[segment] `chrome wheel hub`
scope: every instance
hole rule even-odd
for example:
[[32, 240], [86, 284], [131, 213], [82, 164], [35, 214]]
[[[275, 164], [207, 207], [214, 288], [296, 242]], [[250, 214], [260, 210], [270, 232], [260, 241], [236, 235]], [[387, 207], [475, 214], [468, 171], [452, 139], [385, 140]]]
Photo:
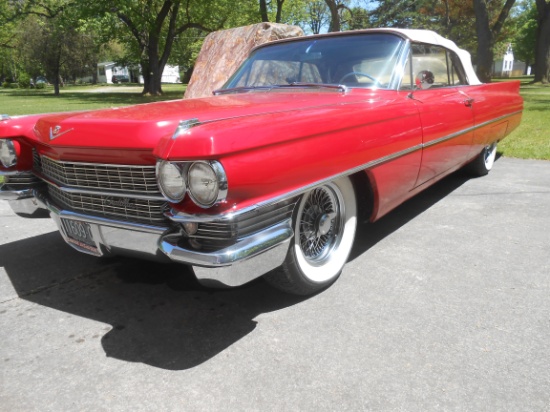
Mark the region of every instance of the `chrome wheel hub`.
[[299, 243], [305, 257], [310, 263], [320, 264], [329, 258], [331, 251], [337, 243], [342, 229], [340, 203], [336, 194], [330, 187], [324, 186], [311, 191], [306, 200], [301, 214], [299, 217]]

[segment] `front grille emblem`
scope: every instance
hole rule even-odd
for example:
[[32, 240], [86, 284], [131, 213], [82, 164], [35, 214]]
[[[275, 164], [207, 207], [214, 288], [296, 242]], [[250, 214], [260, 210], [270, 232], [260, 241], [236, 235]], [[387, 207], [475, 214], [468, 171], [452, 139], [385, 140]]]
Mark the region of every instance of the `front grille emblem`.
[[59, 137], [75, 129], [73, 128], [69, 129], [65, 131], [61, 132], [61, 126], [58, 125], [53, 128], [50, 127], [49, 135], [50, 139], [50, 140], [54, 140], [54, 139]]

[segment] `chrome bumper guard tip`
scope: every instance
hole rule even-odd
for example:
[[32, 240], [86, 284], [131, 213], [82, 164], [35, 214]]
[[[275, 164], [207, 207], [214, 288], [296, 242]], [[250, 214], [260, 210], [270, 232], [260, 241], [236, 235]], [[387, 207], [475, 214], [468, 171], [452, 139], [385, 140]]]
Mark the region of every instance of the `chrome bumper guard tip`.
[[207, 253], [188, 250], [177, 246], [165, 239], [161, 239], [159, 247], [170, 259], [174, 261], [193, 265], [195, 274], [199, 282], [205, 286], [214, 287], [226, 286], [230, 287], [239, 286], [253, 280], [278, 267], [282, 264], [286, 256], [291, 239], [294, 235], [291, 224], [291, 218], [253, 235], [243, 238], [234, 245], [218, 251]]
[[27, 217], [33, 217], [39, 211], [45, 211], [34, 196], [34, 193], [32, 189], [16, 190], [7, 189], [6, 185], [0, 185], [0, 200], [7, 200], [12, 210], [17, 214], [24, 215]]
[[0, 185], [0, 200], [9, 200], [7, 201], [21, 200], [34, 197], [32, 189], [16, 190], [11, 190], [6, 187], [6, 185]]

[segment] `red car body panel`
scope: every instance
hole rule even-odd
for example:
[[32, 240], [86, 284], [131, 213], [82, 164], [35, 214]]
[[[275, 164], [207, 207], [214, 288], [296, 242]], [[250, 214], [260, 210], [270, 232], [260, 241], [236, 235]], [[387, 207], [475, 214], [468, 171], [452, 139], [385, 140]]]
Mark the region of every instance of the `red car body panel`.
[[[412, 99], [407, 92], [354, 90], [347, 94], [332, 92], [288, 92], [256, 93], [157, 103], [114, 109], [20, 118], [14, 126], [12, 121], [0, 126], [1, 137], [22, 137], [21, 141], [35, 141], [40, 152], [56, 160], [130, 164], [151, 164], [157, 158], [175, 160], [218, 159], [224, 164], [231, 193], [227, 201], [205, 212], [215, 214], [238, 210], [285, 194], [348, 170], [436, 140], [522, 109], [522, 101], [517, 92], [519, 82], [507, 82], [460, 88], [448, 88], [443, 95], [439, 89], [416, 92]], [[460, 135], [450, 140], [397, 158], [380, 166], [368, 168], [371, 181], [375, 186], [377, 209], [372, 219], [381, 216], [410, 196], [414, 188], [464, 164], [475, 149], [501, 138], [517, 125], [521, 116], [516, 116]], [[171, 139], [181, 118], [199, 118], [202, 125], [191, 129], [177, 139]], [[56, 125], [66, 132], [51, 141], [49, 134]], [[462, 91], [476, 100], [472, 108], [466, 107]], [[196, 208], [184, 201], [177, 209]], [[29, 157], [23, 162], [18, 167], [27, 168]]]

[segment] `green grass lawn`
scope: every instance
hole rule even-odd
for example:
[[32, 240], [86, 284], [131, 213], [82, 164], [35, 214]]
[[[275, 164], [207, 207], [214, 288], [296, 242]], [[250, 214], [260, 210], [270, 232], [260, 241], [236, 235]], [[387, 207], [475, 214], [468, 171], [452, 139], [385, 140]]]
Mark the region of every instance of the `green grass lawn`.
[[498, 145], [498, 151], [505, 156], [528, 159], [537, 159], [550, 160], [550, 85], [536, 85], [530, 84], [531, 78], [523, 78], [520, 92], [524, 100], [524, 110], [521, 125]]
[[169, 84], [163, 85], [164, 96], [141, 96], [142, 86], [123, 84], [121, 85], [109, 85], [107, 93], [106, 85], [88, 86], [67, 86], [61, 89], [59, 96], [53, 96], [53, 87], [49, 86], [45, 89], [40, 90], [28, 89], [6, 89], [0, 88], [0, 114], [18, 115], [88, 110], [131, 105], [136, 104], [167, 100], [179, 99], [183, 97], [186, 85], [178, 84]]
[[[69, 86], [62, 88], [60, 96], [54, 96], [51, 86], [43, 90], [0, 89], [0, 114], [18, 115], [40, 113], [85, 110], [129, 105], [157, 101], [177, 99], [182, 98], [186, 85], [177, 84], [163, 85], [164, 95], [159, 97], [141, 96], [141, 86], [123, 84], [110, 87], [106, 93], [105, 85], [91, 86]], [[550, 160], [550, 86], [534, 85], [529, 83], [533, 78], [522, 77], [521, 93], [525, 101], [525, 108], [521, 125], [509, 136], [499, 144], [499, 152], [508, 157], [539, 159]]]

